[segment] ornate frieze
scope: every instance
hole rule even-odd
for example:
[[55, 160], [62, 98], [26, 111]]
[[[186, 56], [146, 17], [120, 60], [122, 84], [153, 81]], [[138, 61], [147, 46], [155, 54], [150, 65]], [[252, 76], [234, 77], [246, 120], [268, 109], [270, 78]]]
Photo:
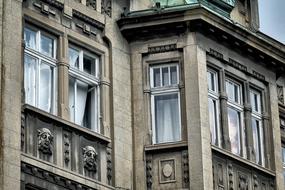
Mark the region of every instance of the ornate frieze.
[[111, 185], [112, 183], [112, 159], [111, 152], [111, 148], [107, 147], [106, 153], [107, 155], [107, 174], [108, 184]]
[[55, 16], [56, 12], [55, 14], [55, 11], [50, 8], [47, 4], [39, 3], [34, 2], [33, 5], [41, 10], [41, 14], [42, 13], [46, 15], [52, 14], [50, 15]]
[[112, 14], [112, 1], [110, 0], [101, 0], [101, 13], [104, 14], [108, 15], [110, 18]]
[[284, 93], [283, 86], [277, 85], [277, 91], [278, 99], [279, 103], [284, 104]]
[[169, 44], [167, 45], [158, 46], [150, 47], [148, 49], [148, 53], [154, 54], [155, 53], [161, 53], [166, 52], [173, 51], [177, 50], [177, 48], [176, 44]]
[[86, 0], [86, 6], [91, 8], [95, 10], [96, 10], [96, 6], [97, 2], [96, 0]]
[[234, 182], [233, 179], [234, 181], [233, 176], [233, 168], [232, 164], [229, 164], [228, 167], [228, 172], [229, 186], [229, 190], [234, 190]]
[[229, 57], [229, 61], [228, 64], [233, 67], [241, 71], [246, 72], [247, 72], [247, 67], [234, 60], [230, 58]]
[[63, 149], [64, 153], [63, 151], [64, 156], [64, 160], [65, 164], [69, 164], [71, 157], [70, 159], [71, 153], [71, 143], [70, 136], [69, 132], [64, 132], [63, 135], [63, 144], [64, 142], [63, 146], [64, 146], [63, 148], [64, 150]]
[[87, 23], [88, 24], [89, 24], [101, 30], [105, 29], [103, 28], [105, 27], [103, 23], [101, 23], [94, 19], [78, 11], [74, 10], [73, 11], [73, 16]]
[[38, 136], [37, 134], [38, 140], [38, 149], [41, 153], [45, 154], [52, 155], [53, 145], [53, 136], [50, 130], [46, 128], [42, 128], [38, 130]]
[[84, 167], [86, 170], [96, 172], [97, 170], [97, 157], [98, 153], [96, 151], [94, 147], [90, 146], [87, 146], [83, 148], [83, 157]]
[[253, 70], [252, 72], [252, 76], [257, 79], [264, 81], [265, 81], [265, 76], [261, 74], [256, 71]]
[[210, 50], [209, 54], [218, 59], [219, 60], [224, 60], [223, 55], [223, 54], [213, 49], [210, 49]]

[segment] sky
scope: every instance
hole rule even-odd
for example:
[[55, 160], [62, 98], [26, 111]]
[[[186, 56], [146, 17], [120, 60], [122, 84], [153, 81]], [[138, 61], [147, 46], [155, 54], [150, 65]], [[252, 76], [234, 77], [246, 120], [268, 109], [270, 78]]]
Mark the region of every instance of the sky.
[[284, 45], [285, 43], [285, 0], [259, 0], [259, 6], [260, 24], [260, 28], [261, 32], [262, 32], [283, 43]]

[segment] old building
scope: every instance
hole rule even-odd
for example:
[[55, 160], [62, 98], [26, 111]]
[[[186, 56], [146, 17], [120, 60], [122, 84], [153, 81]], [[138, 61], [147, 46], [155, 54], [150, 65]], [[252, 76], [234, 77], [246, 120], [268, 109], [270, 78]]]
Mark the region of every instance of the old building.
[[62, 189], [85, 190], [109, 190], [113, 189], [154, 190], [180, 189], [205, 190], [285, 190], [285, 102], [284, 98], [285, 74], [285, 45], [259, 32], [258, 0], [74, 0], [0, 0], [0, 51], [0, 92], [1, 96], [0, 107], [0, 190], [57, 190]]

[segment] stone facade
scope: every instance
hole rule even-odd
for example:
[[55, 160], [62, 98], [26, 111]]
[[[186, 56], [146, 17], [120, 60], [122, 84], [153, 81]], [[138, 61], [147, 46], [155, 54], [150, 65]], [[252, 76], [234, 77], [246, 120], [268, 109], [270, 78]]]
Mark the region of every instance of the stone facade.
[[[129, 0], [0, 0], [0, 63], [0, 111], [0, 189], [6, 190], [71, 189], [95, 190], [125, 189], [143, 190], [174, 189], [209, 190], [284, 190], [284, 157], [282, 162], [281, 153], [285, 146], [285, 111], [284, 92], [285, 46], [258, 31], [259, 26], [257, 1], [241, 0], [230, 1], [220, 0], [160, 0]], [[230, 113], [233, 109], [238, 115], [234, 121]], [[215, 111], [209, 111], [213, 99]], [[232, 97], [229, 91], [230, 84], [234, 89]]]

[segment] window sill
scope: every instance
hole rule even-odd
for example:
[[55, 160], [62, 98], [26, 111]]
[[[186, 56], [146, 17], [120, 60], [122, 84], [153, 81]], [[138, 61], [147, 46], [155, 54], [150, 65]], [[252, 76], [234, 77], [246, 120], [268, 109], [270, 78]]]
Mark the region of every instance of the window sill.
[[25, 103], [22, 107], [22, 112], [32, 112], [39, 115], [52, 119], [52, 120], [61, 124], [63, 124], [63, 128], [68, 126], [69, 127], [75, 130], [80, 132], [91, 136], [96, 138], [104, 143], [108, 144], [109, 142], [110, 144], [111, 140], [110, 138], [103, 135], [84, 128], [69, 121], [63, 119], [57, 116], [50, 113], [44, 111], [40, 109], [30, 105], [26, 104]]
[[212, 145], [212, 150], [215, 152], [225, 155], [230, 158], [236, 161], [241, 162], [246, 165], [263, 172], [267, 174], [272, 176], [276, 176], [275, 172], [272, 170], [265, 168], [250, 161], [241, 157], [237, 156], [226, 150], [220, 148], [214, 145]]
[[154, 152], [152, 153], [164, 152], [172, 150], [183, 150], [187, 149], [188, 145], [186, 141], [178, 141], [180, 142], [165, 143], [150, 145], [145, 145], [144, 149], [146, 153], [147, 152], [151, 152], [149, 153]]

